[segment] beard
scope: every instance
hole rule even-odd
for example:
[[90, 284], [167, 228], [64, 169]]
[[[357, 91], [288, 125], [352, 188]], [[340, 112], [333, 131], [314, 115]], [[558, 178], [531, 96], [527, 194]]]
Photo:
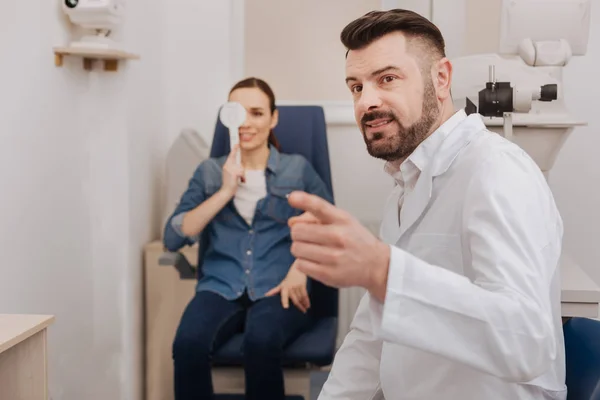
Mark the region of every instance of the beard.
[[[365, 113], [361, 119], [361, 129], [366, 146], [369, 154], [373, 157], [389, 161], [395, 161], [404, 159], [408, 157], [429, 134], [433, 125], [440, 115], [440, 111], [437, 104], [435, 91], [432, 80], [430, 79], [424, 83], [424, 91], [422, 109], [422, 114], [419, 120], [407, 127], [400, 122], [393, 112], [389, 111], [376, 111]], [[396, 133], [390, 137], [386, 138], [384, 132], [374, 132], [371, 138], [367, 138], [366, 133], [366, 122], [382, 118], [383, 119], [391, 119], [390, 123], [396, 122], [398, 129]]]

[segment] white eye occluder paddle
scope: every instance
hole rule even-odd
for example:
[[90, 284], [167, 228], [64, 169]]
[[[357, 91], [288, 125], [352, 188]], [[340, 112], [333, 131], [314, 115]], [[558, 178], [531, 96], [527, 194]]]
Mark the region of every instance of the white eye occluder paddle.
[[[222, 124], [229, 129], [230, 145], [230, 152], [234, 147], [235, 145], [239, 144], [239, 128], [244, 122], [246, 118], [246, 110], [239, 102], [227, 102], [222, 107], [219, 114], [219, 117]], [[241, 155], [238, 150], [236, 157], [236, 161], [239, 166], [241, 163]]]

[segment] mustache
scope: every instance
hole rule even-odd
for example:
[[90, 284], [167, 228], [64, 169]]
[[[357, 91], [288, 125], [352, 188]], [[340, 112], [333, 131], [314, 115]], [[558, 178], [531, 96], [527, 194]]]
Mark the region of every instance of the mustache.
[[364, 128], [367, 122], [369, 122], [378, 119], [390, 119], [396, 121], [397, 121], [397, 119], [395, 115], [390, 111], [371, 111], [373, 112], [368, 112], [363, 115], [361, 119], [361, 124]]

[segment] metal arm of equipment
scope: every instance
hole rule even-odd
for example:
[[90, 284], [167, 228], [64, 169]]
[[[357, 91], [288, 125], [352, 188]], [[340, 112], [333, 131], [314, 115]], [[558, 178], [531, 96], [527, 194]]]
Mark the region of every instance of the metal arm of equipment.
[[187, 259], [182, 253], [178, 252], [164, 252], [159, 259], [159, 265], [164, 266], [174, 266], [180, 275], [180, 279], [196, 279], [196, 269]]

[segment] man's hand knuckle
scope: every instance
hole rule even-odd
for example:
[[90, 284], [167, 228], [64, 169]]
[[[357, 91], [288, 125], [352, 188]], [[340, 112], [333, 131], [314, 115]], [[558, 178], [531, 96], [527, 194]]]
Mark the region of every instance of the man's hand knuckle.
[[326, 214], [328, 209], [326, 203], [320, 202], [318, 202], [318, 209], [321, 214]]
[[339, 249], [335, 249], [331, 254], [332, 258], [332, 263], [336, 265], [340, 263], [342, 259], [344, 254], [343, 250]]
[[346, 240], [344, 233], [338, 229], [337, 229], [333, 231], [332, 236], [334, 244], [339, 247], [344, 247]]
[[291, 253], [296, 257], [297, 257], [298, 251], [298, 247], [300, 246], [297, 242], [293, 242], [290, 248]]
[[[297, 223], [299, 224], [294, 224], [291, 230], [292, 236], [293, 234], [295, 238], [301, 237], [303, 230], [303, 224], [301, 223]], [[301, 222], [303, 221], [299, 221], [297, 222]]]

